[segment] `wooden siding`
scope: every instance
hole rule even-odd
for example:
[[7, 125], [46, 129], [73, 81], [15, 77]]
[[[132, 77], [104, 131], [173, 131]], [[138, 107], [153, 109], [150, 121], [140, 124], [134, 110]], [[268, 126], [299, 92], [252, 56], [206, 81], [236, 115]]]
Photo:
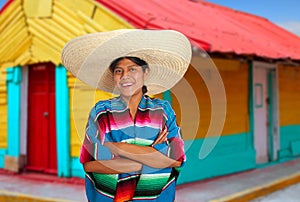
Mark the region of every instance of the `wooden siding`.
[[27, 27], [26, 21], [26, 17], [23, 10], [20, 0], [13, 1], [1, 14], [0, 19], [0, 67], [8, 67], [20, 65], [23, 65], [29, 62], [30, 58], [29, 48], [31, 41], [31, 37]]
[[[132, 28], [132, 26], [96, 2], [91, 0], [68, 0], [36, 1], [33, 3], [29, 1], [14, 0], [4, 11], [0, 16], [0, 67], [5, 67], [21, 65], [21, 66], [40, 62], [46, 62], [50, 61], [55, 64], [61, 63], [60, 56], [61, 50], [67, 41], [77, 36], [93, 32], [98, 32], [122, 28]], [[50, 16], [48, 13], [46, 18], [45, 13], [51, 11]]]
[[51, 17], [52, 11], [52, 0], [42, 0], [44, 1], [38, 0], [24, 0], [23, 3], [24, 10], [27, 17]]
[[[248, 67], [247, 63], [240, 63], [239, 61], [220, 59], [214, 59], [213, 61], [217, 68], [223, 81], [226, 94], [226, 117], [222, 135], [227, 135], [249, 132], [248, 92]], [[190, 67], [184, 77], [184, 78], [190, 85], [197, 99], [198, 106], [190, 104], [187, 106], [182, 106], [177, 99], [178, 95], [183, 94], [188, 90], [182, 85], [175, 86], [177, 94], [177, 96], [172, 93], [173, 104], [177, 117], [178, 123], [182, 126], [183, 136], [184, 140], [190, 140], [194, 138], [204, 138], [207, 134], [209, 126], [211, 122], [211, 102], [209, 92], [205, 83], [201, 76], [194, 67]], [[182, 110], [187, 110], [191, 119], [182, 119]], [[201, 65], [205, 65], [205, 58], [203, 63], [196, 64], [196, 66]], [[199, 129], [193, 135], [195, 127]], [[191, 95], [186, 95], [185, 98], [189, 97], [191, 100]], [[195, 110], [198, 111], [200, 118], [198, 116]], [[195, 124], [195, 120], [200, 122]]]
[[295, 66], [279, 65], [278, 69], [279, 91], [279, 120], [280, 126], [295, 125], [299, 125], [300, 123], [300, 70], [300, 66]]

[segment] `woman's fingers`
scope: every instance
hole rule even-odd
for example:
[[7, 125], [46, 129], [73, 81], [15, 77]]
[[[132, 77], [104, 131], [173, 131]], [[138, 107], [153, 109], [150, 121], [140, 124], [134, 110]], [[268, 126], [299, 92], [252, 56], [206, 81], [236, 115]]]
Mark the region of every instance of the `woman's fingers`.
[[168, 133], [166, 126], [162, 131], [161, 130], [158, 136], [152, 145], [159, 144], [164, 142], [167, 141], [167, 137]]
[[159, 136], [159, 141], [162, 142], [166, 141], [167, 139], [168, 132], [165, 130], [164, 131], [163, 130]]

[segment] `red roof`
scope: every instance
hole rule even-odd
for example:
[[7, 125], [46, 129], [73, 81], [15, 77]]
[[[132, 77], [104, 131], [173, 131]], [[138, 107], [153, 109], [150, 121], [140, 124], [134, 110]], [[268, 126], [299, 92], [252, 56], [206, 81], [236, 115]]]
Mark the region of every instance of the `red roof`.
[[7, 0], [4, 4], [2, 8], [0, 8], [0, 14], [11, 4], [13, 0]]
[[250, 14], [238, 11], [201, 0], [196, 1], [186, 0], [96, 0], [103, 5], [117, 14], [137, 28], [148, 29], [172, 29], [177, 30], [185, 34], [191, 41], [193, 45], [200, 47], [209, 52], [213, 52], [232, 53], [246, 55], [255, 55], [260, 57], [277, 59], [288, 58], [300, 60], [300, 37], [299, 37], [272, 23], [268, 20], [264, 18]]

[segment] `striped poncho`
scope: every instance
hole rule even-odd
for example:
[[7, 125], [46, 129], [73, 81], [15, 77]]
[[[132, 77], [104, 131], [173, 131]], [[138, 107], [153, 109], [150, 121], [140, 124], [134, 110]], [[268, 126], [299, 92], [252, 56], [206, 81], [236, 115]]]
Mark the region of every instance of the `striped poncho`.
[[[183, 143], [181, 137], [180, 130], [176, 123], [176, 117], [173, 110], [168, 102], [160, 99], [153, 99], [147, 96], [143, 96], [140, 102], [137, 110], [135, 119], [132, 118], [124, 100], [120, 97], [98, 102], [93, 108], [90, 113], [86, 129], [86, 133], [81, 152], [80, 160], [82, 164], [89, 161], [96, 160], [109, 160], [114, 158], [109, 149], [102, 145], [106, 142], [125, 142], [145, 146], [150, 146], [164, 127], [168, 128], [168, 141], [164, 143], [154, 145], [154, 148], [170, 158], [184, 162], [185, 158]], [[114, 174], [86, 173], [86, 193], [87, 197], [90, 202], [123, 201], [157, 201], [170, 202], [175, 200], [176, 179], [178, 176], [180, 168], [166, 168], [158, 169], [143, 165], [141, 171], [132, 173]]]

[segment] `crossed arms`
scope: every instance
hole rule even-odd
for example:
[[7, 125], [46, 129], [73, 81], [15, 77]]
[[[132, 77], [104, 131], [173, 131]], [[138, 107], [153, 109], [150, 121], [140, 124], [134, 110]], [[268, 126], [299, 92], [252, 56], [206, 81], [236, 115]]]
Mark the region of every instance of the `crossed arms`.
[[[107, 174], [116, 174], [133, 172], [141, 170], [143, 165], [146, 165], [155, 168], [180, 167], [181, 161], [170, 158], [158, 151], [154, 148], [150, 146], [142, 146], [120, 142], [107, 142], [103, 144], [110, 150], [113, 155], [121, 157], [116, 159], [104, 160], [99, 160], [89, 161], [84, 164], [84, 168], [85, 172], [93, 172]], [[168, 133], [166, 129], [163, 129], [159, 134], [152, 146], [166, 142]]]

